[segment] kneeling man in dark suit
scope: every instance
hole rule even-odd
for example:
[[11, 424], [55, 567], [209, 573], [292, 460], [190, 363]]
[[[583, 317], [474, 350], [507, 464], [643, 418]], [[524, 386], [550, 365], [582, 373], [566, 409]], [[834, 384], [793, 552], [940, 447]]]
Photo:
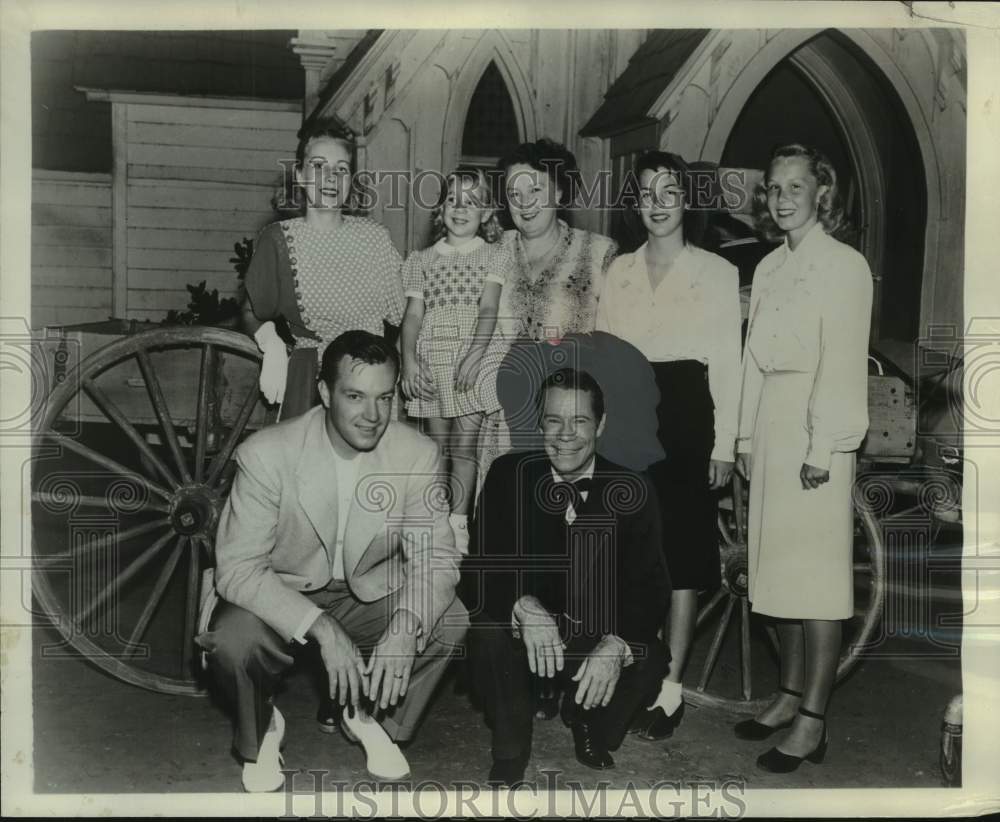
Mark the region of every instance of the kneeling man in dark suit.
[[537, 397], [544, 451], [510, 453], [493, 462], [481, 493], [464, 580], [466, 603], [474, 619], [467, 638], [474, 679], [492, 730], [493, 765], [489, 781], [509, 785], [521, 782], [530, 755], [534, 709], [533, 677], [560, 678], [565, 688], [561, 716], [572, 730], [577, 760], [597, 770], [615, 765], [609, 751], [619, 747], [633, 714], [652, 699], [667, 668], [669, 654], [656, 637], [670, 598], [670, 583], [661, 548], [661, 527], [656, 493], [646, 477], [610, 462], [595, 453], [605, 422], [603, 392], [589, 373], [565, 368], [548, 376]]

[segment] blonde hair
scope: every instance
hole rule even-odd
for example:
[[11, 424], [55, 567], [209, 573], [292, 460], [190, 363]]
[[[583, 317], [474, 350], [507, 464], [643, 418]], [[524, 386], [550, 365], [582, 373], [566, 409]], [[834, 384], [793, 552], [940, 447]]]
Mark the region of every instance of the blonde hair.
[[464, 182], [474, 182], [476, 194], [482, 206], [491, 210], [491, 214], [488, 220], [480, 225], [477, 232], [487, 243], [494, 243], [500, 239], [503, 233], [496, 211], [495, 201], [489, 182], [481, 169], [460, 167], [444, 178], [444, 182], [432, 218], [432, 244], [446, 236], [447, 230], [443, 218], [443, 209], [452, 188]]
[[814, 147], [795, 143], [781, 146], [773, 150], [763, 180], [754, 190], [753, 205], [754, 217], [758, 231], [768, 239], [774, 241], [782, 240], [784, 234], [774, 221], [767, 207], [767, 182], [771, 167], [776, 159], [792, 157], [800, 157], [806, 160], [810, 174], [815, 178], [819, 186], [825, 186], [827, 190], [819, 196], [817, 208], [817, 217], [827, 235], [835, 236], [844, 229], [844, 215], [839, 203], [839, 194], [836, 171], [827, 156]]

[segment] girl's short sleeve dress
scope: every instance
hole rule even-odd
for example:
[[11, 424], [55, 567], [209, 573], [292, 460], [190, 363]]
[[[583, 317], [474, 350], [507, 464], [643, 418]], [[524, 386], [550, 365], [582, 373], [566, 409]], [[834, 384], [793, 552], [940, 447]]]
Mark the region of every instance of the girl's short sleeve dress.
[[424, 316], [417, 342], [417, 356], [427, 362], [431, 370], [437, 394], [434, 400], [411, 399], [406, 406], [410, 416], [452, 418], [479, 412], [492, 413], [500, 407], [496, 392], [496, 373], [499, 363], [495, 357], [484, 356], [476, 386], [468, 392], [455, 391], [455, 377], [458, 367], [471, 347], [478, 319], [480, 299], [485, 282], [495, 282], [503, 286], [511, 268], [510, 250], [501, 243], [490, 244], [478, 238], [466, 246], [455, 248], [442, 240], [430, 248], [412, 253], [405, 262], [403, 277], [406, 296], [421, 299], [424, 304]]

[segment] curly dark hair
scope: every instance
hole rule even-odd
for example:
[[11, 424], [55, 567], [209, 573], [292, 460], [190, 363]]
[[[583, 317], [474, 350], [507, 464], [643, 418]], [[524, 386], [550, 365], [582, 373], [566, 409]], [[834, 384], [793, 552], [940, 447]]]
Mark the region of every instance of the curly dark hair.
[[[683, 215], [681, 229], [684, 242], [695, 246], [702, 247], [708, 225], [709, 210], [708, 205], [699, 203], [699, 192], [696, 177], [696, 173], [680, 155], [664, 151], [655, 150], [646, 152], [639, 156], [635, 164], [634, 171], [636, 186], [642, 171], [667, 171], [677, 177], [679, 184], [683, 188], [686, 208]], [[637, 223], [636, 229], [645, 234], [637, 209], [630, 209], [630, 218]], [[698, 170], [697, 175], [706, 173]]]
[[755, 190], [753, 200], [753, 213], [757, 229], [767, 240], [780, 241], [784, 235], [771, 216], [767, 206], [767, 185], [771, 167], [778, 158], [800, 157], [806, 160], [810, 172], [820, 186], [826, 186], [826, 191], [820, 195], [817, 211], [817, 217], [826, 233], [832, 236], [836, 236], [844, 231], [844, 215], [840, 205], [836, 171], [827, 156], [815, 147], [796, 143], [779, 146], [773, 150], [769, 159], [767, 171], [762, 182]]
[[[299, 131], [293, 171], [302, 171], [308, 147], [313, 141], [324, 138], [339, 141], [349, 152], [352, 180], [352, 197], [355, 193], [355, 174], [357, 167], [357, 142], [355, 133], [348, 126], [338, 119], [325, 119], [305, 124]], [[281, 185], [272, 200], [272, 206], [283, 216], [303, 215], [307, 205], [304, 195], [293, 174], [288, 174], [286, 169]], [[345, 206], [349, 211], [351, 206], [349, 201]]]
[[[510, 168], [520, 164], [527, 165], [537, 171], [545, 173], [558, 189], [560, 194], [558, 205], [561, 209], [569, 208], [574, 200], [579, 186], [580, 172], [575, 155], [563, 145], [545, 137], [534, 142], [524, 142], [499, 161], [497, 167], [505, 179]], [[507, 206], [505, 185], [500, 187], [500, 195], [503, 207]]]
[[306, 150], [312, 141], [323, 138], [333, 139], [342, 143], [350, 153], [352, 174], [356, 169], [357, 142], [355, 133], [348, 126], [338, 119], [317, 120], [305, 126], [298, 133], [299, 140], [296, 152], [296, 168], [301, 169], [305, 159]]

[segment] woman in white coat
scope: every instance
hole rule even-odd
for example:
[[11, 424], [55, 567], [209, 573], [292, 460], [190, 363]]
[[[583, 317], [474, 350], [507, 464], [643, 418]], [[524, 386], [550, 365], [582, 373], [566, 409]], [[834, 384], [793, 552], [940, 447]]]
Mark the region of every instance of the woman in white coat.
[[843, 620], [853, 615], [852, 547], [853, 543], [852, 491], [856, 452], [868, 428], [867, 395], [867, 359], [872, 299], [872, 275], [863, 255], [832, 237], [840, 225], [835, 171], [826, 157], [816, 150], [795, 144], [774, 150], [759, 199], [765, 228], [784, 236], [784, 243], [760, 262], [754, 276], [747, 343], [744, 352], [737, 469], [750, 479], [749, 548], [749, 595], [754, 611], [776, 619], [781, 651], [781, 678], [778, 696], [760, 715], [735, 726], [737, 738], [763, 740], [780, 729], [789, 729], [777, 744], [758, 758], [758, 768], [774, 772], [793, 772], [804, 759], [821, 763], [828, 743], [825, 715], [839, 658]]

